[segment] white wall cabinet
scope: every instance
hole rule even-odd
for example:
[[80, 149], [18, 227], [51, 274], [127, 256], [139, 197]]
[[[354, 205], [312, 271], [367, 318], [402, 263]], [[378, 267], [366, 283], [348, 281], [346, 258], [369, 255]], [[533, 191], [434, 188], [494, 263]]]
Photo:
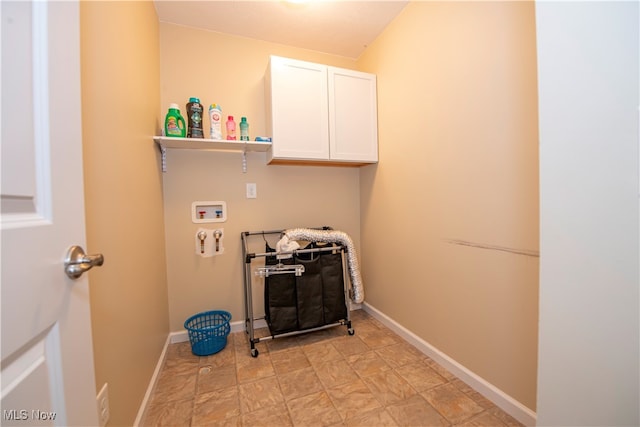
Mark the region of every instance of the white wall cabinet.
[[267, 153], [268, 163], [309, 162], [348, 163], [359, 165], [378, 162], [376, 79], [375, 75], [287, 58], [272, 56], [267, 70], [265, 83], [268, 133], [272, 136], [272, 145]]

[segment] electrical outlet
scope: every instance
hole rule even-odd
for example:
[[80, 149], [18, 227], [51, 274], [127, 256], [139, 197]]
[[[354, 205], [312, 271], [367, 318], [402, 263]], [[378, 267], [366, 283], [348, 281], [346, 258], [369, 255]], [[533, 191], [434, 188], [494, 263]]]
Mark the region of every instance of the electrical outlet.
[[256, 183], [247, 183], [246, 186], [246, 198], [250, 199], [251, 198], [257, 198], [257, 187]]
[[98, 413], [99, 423], [100, 427], [104, 427], [107, 423], [110, 415], [109, 410], [108, 387], [108, 383], [105, 383], [96, 398], [97, 402]]

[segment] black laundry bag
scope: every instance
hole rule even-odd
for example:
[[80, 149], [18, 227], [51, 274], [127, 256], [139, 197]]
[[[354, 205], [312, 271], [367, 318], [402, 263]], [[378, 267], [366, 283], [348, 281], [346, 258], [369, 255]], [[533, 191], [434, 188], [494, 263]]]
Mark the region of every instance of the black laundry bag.
[[[305, 271], [300, 277], [292, 274], [272, 275], [265, 278], [265, 316], [272, 334], [276, 334], [313, 328], [340, 321], [347, 318], [347, 310], [344, 291], [344, 279], [341, 253], [337, 250], [333, 251], [299, 254], [291, 258], [279, 260], [274, 257], [266, 257], [266, 265], [274, 265], [280, 262], [284, 264], [301, 264], [305, 266]], [[314, 242], [304, 249], [328, 246]], [[275, 252], [267, 243], [266, 252]]]
[[[298, 330], [296, 284], [294, 274], [280, 274], [265, 277], [264, 288], [265, 317], [270, 330], [272, 334], [284, 333]], [[293, 257], [286, 259], [279, 260], [274, 256], [267, 256], [265, 259], [265, 265], [275, 265], [279, 263], [287, 265], [295, 264]], [[266, 252], [275, 252], [275, 250], [266, 243]]]

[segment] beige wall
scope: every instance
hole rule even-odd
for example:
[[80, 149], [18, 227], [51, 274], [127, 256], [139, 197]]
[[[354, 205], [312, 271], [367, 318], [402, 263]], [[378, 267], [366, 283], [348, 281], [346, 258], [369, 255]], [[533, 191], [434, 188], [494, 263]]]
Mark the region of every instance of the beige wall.
[[157, 150], [151, 138], [158, 126], [159, 75], [158, 21], [152, 2], [81, 2], [81, 51], [85, 188], [88, 250], [104, 253], [105, 266], [91, 271], [91, 306], [97, 388], [101, 388], [105, 382], [109, 384], [110, 425], [132, 425], [169, 331], [168, 316], [162, 194], [162, 183]]
[[[222, 309], [231, 312], [234, 321], [242, 321], [244, 317], [243, 276], [240, 233], [246, 231], [329, 225], [349, 233], [357, 244], [360, 234], [359, 185], [359, 169], [343, 167], [266, 166], [266, 153], [249, 153], [247, 173], [242, 173], [241, 154], [170, 149], [167, 157], [168, 169], [164, 176], [164, 206], [170, 322], [172, 332], [183, 330], [183, 323], [189, 316], [205, 310]], [[178, 102], [183, 113], [189, 97], [198, 96], [205, 107], [214, 102], [222, 106], [224, 116], [248, 117], [252, 138], [265, 133], [264, 75], [271, 54], [354, 69], [355, 61], [347, 59], [255, 40], [214, 33], [165, 23], [160, 23], [161, 75], [161, 114], [165, 114], [170, 102]], [[200, 227], [212, 229], [220, 227], [224, 230], [224, 254], [213, 258], [201, 258], [195, 254], [195, 234]], [[191, 204], [195, 201], [226, 201], [228, 209], [228, 219], [225, 223], [195, 224], [191, 221]], [[258, 199], [245, 199], [245, 185], [248, 181], [257, 184]], [[258, 238], [251, 251], [263, 251], [262, 238]], [[254, 279], [256, 298], [261, 293], [261, 282]], [[255, 315], [264, 311], [257, 301]]]
[[[460, 3], [417, 2], [409, 4], [358, 61], [358, 68], [378, 75], [379, 164], [361, 169], [361, 254], [367, 302], [534, 411], [536, 402], [538, 267], [538, 185], [536, 65], [534, 4], [530, 2]], [[450, 240], [524, 251], [532, 255], [453, 244]]]
[[[83, 114], [87, 210], [88, 246], [105, 253], [106, 266], [92, 274], [93, 329], [98, 387], [109, 381], [113, 425], [131, 424], [168, 331], [180, 331], [187, 316], [212, 308], [230, 310], [236, 322], [244, 317], [240, 231], [328, 224], [350, 233], [359, 245], [368, 302], [530, 408], [535, 408], [538, 258], [532, 256], [451, 244], [450, 239], [536, 252], [538, 245], [536, 74], [533, 5], [509, 3], [411, 3], [358, 61], [264, 42], [159, 23], [150, 3], [82, 3]], [[203, 104], [220, 103], [225, 115], [248, 116], [252, 137], [265, 133], [263, 77], [270, 53], [378, 74], [380, 164], [363, 168], [266, 166], [264, 153], [249, 153], [247, 174], [242, 174], [240, 154], [170, 149], [167, 174], [159, 175], [157, 152], [149, 136], [159, 131], [168, 103], [178, 102], [183, 110], [189, 96], [199, 96]], [[194, 254], [194, 235], [200, 225], [191, 223], [190, 206], [195, 200], [224, 200], [228, 206], [228, 222], [204, 227], [224, 229], [225, 255], [202, 259]], [[245, 199], [246, 182], [258, 183], [258, 199]], [[155, 265], [153, 271], [138, 265]]]

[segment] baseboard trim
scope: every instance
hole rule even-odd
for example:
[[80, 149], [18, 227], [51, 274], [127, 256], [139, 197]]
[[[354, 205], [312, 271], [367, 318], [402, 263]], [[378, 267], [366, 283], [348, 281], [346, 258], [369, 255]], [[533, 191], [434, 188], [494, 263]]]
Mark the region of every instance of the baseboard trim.
[[536, 422], [536, 413], [516, 400], [506, 393], [473, 372], [458, 362], [401, 325], [365, 301], [361, 307], [369, 314], [410, 343], [423, 353], [438, 363], [482, 395], [491, 401], [497, 406], [520, 422], [527, 426], [535, 426]]
[[[171, 344], [182, 342], [189, 341], [188, 333], [185, 329], [184, 331], [173, 332], [169, 334], [169, 339]], [[245, 321], [230, 322], [230, 332], [232, 333], [236, 332], [245, 331]], [[266, 320], [261, 319], [254, 321], [254, 329], [262, 328], [267, 326]]]
[[135, 420], [133, 426], [138, 427], [142, 421], [153, 391], [159, 375], [164, 364], [168, 347], [170, 343], [171, 334], [169, 334], [166, 340], [159, 358], [143, 399], [141, 403]]

